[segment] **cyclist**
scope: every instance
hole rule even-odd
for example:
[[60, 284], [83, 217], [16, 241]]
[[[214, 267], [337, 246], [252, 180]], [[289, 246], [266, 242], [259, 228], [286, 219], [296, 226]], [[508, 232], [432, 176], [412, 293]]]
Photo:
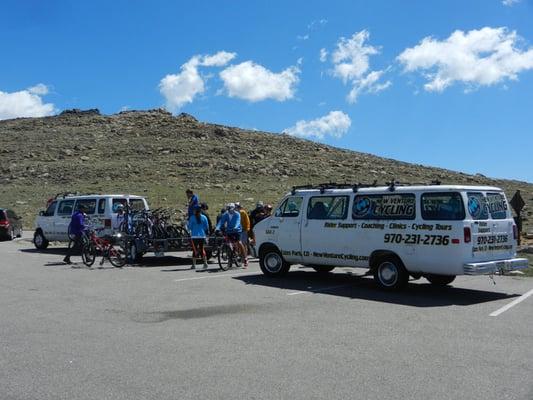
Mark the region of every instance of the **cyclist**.
[[203, 215], [207, 218], [209, 230], [207, 235], [211, 235], [213, 231], [213, 227], [212, 222], [207, 212], [209, 208], [207, 204], [208, 203], [202, 202], [200, 205], [202, 212]]
[[116, 216], [113, 216], [112, 226], [113, 230], [118, 231], [120, 230], [122, 224], [125, 222], [124, 205], [120, 203], [118, 203], [116, 207]]
[[240, 213], [236, 211], [234, 203], [230, 203], [227, 208], [228, 208], [227, 212], [223, 214], [218, 223], [216, 227], [216, 233], [224, 229], [228, 237], [231, 241], [235, 242], [238, 248], [240, 254], [243, 260], [243, 267], [247, 269], [248, 263], [244, 246], [242, 242], [240, 241], [241, 237], [242, 230]]
[[246, 257], [248, 254], [248, 246], [249, 232], [251, 228], [250, 220], [247, 211], [241, 206], [240, 202], [235, 202], [236, 210], [240, 213], [241, 220], [241, 224], [242, 230], [240, 240], [244, 247]]
[[257, 220], [259, 215], [259, 218], [264, 211], [264, 202], [260, 201], [256, 203], [256, 208], [250, 212], [250, 216], [251, 226], [253, 227], [256, 223], [260, 221], [261, 220]]
[[188, 201], [188, 211], [187, 218], [189, 219], [194, 213], [194, 207], [199, 205], [199, 199], [197, 195], [190, 189], [186, 189], [186, 194]]
[[70, 258], [73, 253], [78, 250], [81, 250], [83, 242], [83, 236], [85, 233], [86, 228], [85, 223], [85, 213], [87, 209], [86, 205], [80, 204], [77, 211], [73, 213], [68, 229], [71, 240], [68, 247], [66, 255], [63, 260], [67, 265], [72, 263]]
[[192, 241], [193, 252], [191, 269], [196, 269], [196, 260], [200, 255], [203, 260], [203, 267], [204, 269], [208, 268], [206, 255], [204, 247], [207, 233], [209, 229], [208, 221], [205, 215], [203, 215], [201, 207], [198, 205], [194, 207], [193, 215], [190, 216], [188, 223], [188, 229], [189, 229]]

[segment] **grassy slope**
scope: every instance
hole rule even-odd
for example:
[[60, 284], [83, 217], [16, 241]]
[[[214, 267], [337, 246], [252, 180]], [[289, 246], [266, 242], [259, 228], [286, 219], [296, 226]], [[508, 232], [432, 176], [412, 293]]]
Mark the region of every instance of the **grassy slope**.
[[240, 200], [250, 207], [258, 200], [274, 202], [293, 185], [331, 181], [342, 182], [384, 182], [394, 178], [404, 182], [428, 182], [437, 178], [444, 183], [497, 185], [504, 188], [510, 197], [519, 188], [531, 211], [533, 203], [533, 185], [519, 181], [497, 180], [381, 158], [367, 154], [343, 150], [286, 136], [244, 130], [197, 122], [188, 116], [174, 117], [160, 110], [142, 112], [130, 112], [109, 116], [90, 114], [70, 114], [53, 117], [0, 121], [0, 135], [2, 139], [0, 175], [0, 205], [15, 208], [24, 216], [27, 226], [32, 224], [36, 212], [43, 207], [47, 198], [64, 191], [94, 192], [125, 192], [147, 195], [152, 206], [166, 206], [183, 209], [185, 201], [184, 190], [189, 186], [199, 192], [202, 200], [210, 202], [212, 213], [225, 202]]

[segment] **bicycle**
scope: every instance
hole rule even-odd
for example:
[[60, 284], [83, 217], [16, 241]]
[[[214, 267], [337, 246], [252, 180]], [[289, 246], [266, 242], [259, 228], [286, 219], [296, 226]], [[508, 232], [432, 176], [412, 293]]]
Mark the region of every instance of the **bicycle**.
[[98, 255], [102, 255], [101, 266], [107, 258], [114, 267], [121, 268], [126, 264], [126, 252], [122, 243], [120, 243], [121, 235], [119, 234], [111, 236], [107, 235], [103, 237], [98, 237], [95, 230], [90, 230], [85, 236], [83, 240], [82, 255], [82, 261], [86, 266], [91, 267], [94, 263]]
[[231, 239], [228, 235], [224, 234], [223, 241], [217, 249], [217, 253], [218, 263], [221, 270], [226, 271], [232, 267], [234, 264], [236, 268], [241, 268], [243, 263], [242, 256], [239, 251], [238, 240]]

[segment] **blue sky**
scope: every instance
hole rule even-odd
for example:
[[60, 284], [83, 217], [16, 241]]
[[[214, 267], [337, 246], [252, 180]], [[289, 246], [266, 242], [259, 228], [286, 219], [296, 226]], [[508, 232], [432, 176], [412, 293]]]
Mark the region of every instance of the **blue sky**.
[[189, 112], [201, 120], [275, 132], [286, 132], [337, 146], [405, 161], [504, 178], [513, 178], [533, 182], [533, 169], [530, 162], [533, 145], [533, 0], [423, 1], [227, 1], [178, 2], [168, 1], [40, 1], [4, 0], [0, 5], [0, 118], [52, 114], [67, 108], [97, 108], [109, 114], [125, 109], [167, 108], [176, 113]]

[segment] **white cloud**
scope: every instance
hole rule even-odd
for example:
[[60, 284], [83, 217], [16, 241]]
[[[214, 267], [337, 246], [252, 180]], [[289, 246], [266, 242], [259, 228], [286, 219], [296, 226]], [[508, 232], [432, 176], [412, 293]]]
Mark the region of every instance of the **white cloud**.
[[447, 39], [440, 41], [431, 37], [427, 37], [414, 47], [405, 49], [397, 58], [407, 72], [421, 71], [427, 82], [424, 86], [425, 90], [441, 92], [456, 82], [460, 82], [469, 85], [468, 90], [480, 86], [490, 86], [501, 82], [507, 79], [516, 80], [520, 72], [533, 68], [533, 48], [523, 49], [519, 48], [521, 40], [515, 31], [510, 31], [506, 28], [497, 28], [485, 27], [481, 29], [465, 32], [458, 30], [452, 33]]
[[[349, 84], [353, 87], [347, 97], [347, 101], [351, 103], [355, 103], [357, 99], [358, 95], [365, 93], [377, 93], [391, 86], [392, 82], [388, 81], [381, 83], [379, 81], [387, 70], [374, 71], [370, 70], [370, 56], [379, 54], [379, 48], [366, 44], [370, 35], [367, 30], [363, 30], [354, 34], [349, 38], [340, 37], [336, 47], [331, 56], [333, 67], [332, 75], [342, 80], [344, 84]], [[326, 60], [327, 52], [320, 50], [320, 61]]]
[[310, 38], [309, 34], [304, 34], [306, 35], [297, 35], [297, 39], [300, 40], [304, 41], [309, 39]]
[[321, 48], [319, 58], [321, 62], [326, 62], [327, 60], [328, 52], [325, 48]]
[[247, 61], [236, 65], [230, 66], [220, 72], [220, 77], [224, 83], [225, 90], [230, 97], [236, 97], [253, 102], [271, 99], [282, 101], [293, 98], [299, 78], [298, 75], [300, 71], [297, 66], [292, 66], [279, 73], [275, 73], [258, 64], [251, 61]]
[[237, 54], [221, 51], [213, 55], [195, 55], [180, 67], [180, 73], [166, 75], [160, 82], [159, 86], [160, 92], [166, 100], [167, 107], [174, 111], [178, 109], [184, 105], [193, 101], [195, 97], [205, 91], [205, 85], [204, 78], [199, 74], [198, 67], [220, 67], [225, 65], [234, 58]]
[[513, 6], [513, 5], [518, 3], [522, 0], [502, 0], [502, 4], [506, 6]]
[[341, 138], [349, 129], [351, 125], [351, 120], [348, 115], [341, 111], [331, 111], [330, 113], [322, 117], [310, 121], [302, 120], [298, 121], [294, 126], [284, 130], [283, 133], [304, 138], [309, 138], [324, 139], [327, 135], [336, 138]]
[[0, 91], [0, 120], [23, 117], [39, 117], [48, 116], [54, 114], [56, 110], [52, 103], [44, 103], [42, 97], [48, 93], [48, 87], [42, 83], [21, 91], [8, 93]]

